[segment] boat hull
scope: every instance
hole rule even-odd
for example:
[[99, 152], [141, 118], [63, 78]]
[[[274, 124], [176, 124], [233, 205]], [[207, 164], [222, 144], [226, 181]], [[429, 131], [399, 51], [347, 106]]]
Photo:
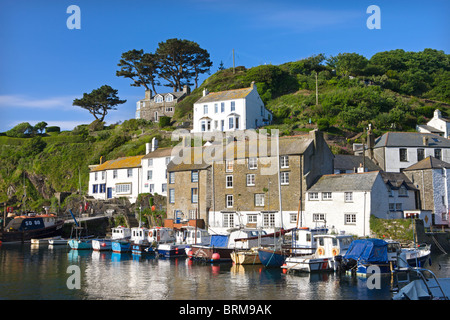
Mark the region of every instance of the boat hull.
[[261, 264], [261, 262], [259, 258], [259, 255], [257, 251], [254, 251], [238, 252], [239, 251], [231, 253], [231, 256], [232, 260], [235, 264], [246, 265], [250, 265]]
[[281, 267], [289, 272], [290, 271], [306, 272], [308, 273], [315, 272], [334, 271], [334, 262], [332, 258], [325, 258], [305, 259], [301, 258], [297, 259], [293, 258], [294, 259], [287, 258], [285, 264]]
[[171, 257], [175, 257], [186, 256], [186, 249], [191, 247], [187, 244], [173, 245], [175, 244], [160, 244], [157, 249], [159, 257], [160, 256], [169, 258]]
[[22, 243], [30, 241], [33, 239], [37, 239], [48, 238], [54, 237], [61, 236], [62, 232], [62, 228], [64, 224], [64, 221], [57, 221], [54, 225], [47, 227], [38, 229], [23, 231], [18, 231], [8, 232], [4, 231], [0, 232], [0, 243], [18, 242]]
[[112, 244], [112, 251], [115, 253], [127, 253], [131, 251], [131, 242], [123, 241], [113, 241]]
[[93, 250], [98, 251], [108, 251], [112, 249], [112, 242], [111, 240], [103, 239], [94, 239], [92, 242], [92, 246]]
[[71, 249], [76, 250], [88, 250], [92, 249], [92, 240], [86, 240], [70, 239], [68, 243]]
[[287, 253], [284, 251], [279, 250], [267, 249], [262, 248], [258, 250], [258, 255], [261, 262], [265, 267], [280, 267], [284, 264], [287, 257]]
[[133, 243], [131, 246], [131, 250], [132, 254], [136, 255], [149, 254], [154, 254], [155, 252], [155, 251], [151, 244], [145, 243]]
[[201, 260], [212, 262], [232, 262], [231, 255], [234, 249], [219, 247], [199, 246], [193, 245], [188, 251], [188, 257], [192, 259], [196, 259]]

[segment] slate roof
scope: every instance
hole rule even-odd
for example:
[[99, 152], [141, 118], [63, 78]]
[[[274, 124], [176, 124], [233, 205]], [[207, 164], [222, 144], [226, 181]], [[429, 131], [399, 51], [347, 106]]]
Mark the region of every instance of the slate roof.
[[201, 97], [200, 99], [195, 102], [195, 104], [200, 103], [204, 103], [231, 100], [244, 98], [253, 90], [253, 86], [248, 88], [236, 89], [224, 91], [215, 92], [211, 92], [205, 96]]
[[90, 171], [100, 171], [116, 169], [131, 168], [133, 168], [141, 166], [141, 159], [145, 156], [139, 155], [141, 156], [124, 157], [112, 160], [107, 161], [102, 164], [98, 165]]
[[156, 151], [150, 152], [144, 156], [143, 155], [143, 159], [155, 158], [162, 157], [170, 157], [173, 149], [172, 147], [168, 147], [166, 148], [158, 148], [155, 150]]
[[349, 155], [345, 155], [337, 154], [334, 158], [334, 169], [337, 170], [353, 170], [358, 167], [365, 162], [365, 165], [369, 172], [370, 171], [378, 171], [382, 169], [374, 163], [371, 159], [366, 156], [364, 162], [363, 156]]
[[432, 133], [444, 133], [444, 132], [436, 128], [429, 125], [418, 125], [417, 127], [423, 128], [424, 129]]
[[431, 156], [428, 157], [414, 164], [407, 168], [403, 169], [403, 171], [423, 170], [430, 169], [439, 169], [446, 168], [450, 169], [450, 164]]
[[375, 181], [380, 173], [379, 171], [372, 171], [374, 172], [356, 173], [341, 174], [331, 175], [325, 175], [321, 176], [317, 182], [307, 191], [309, 192], [333, 192], [356, 191], [370, 191], [374, 185]]
[[417, 190], [417, 189], [414, 185], [404, 173], [388, 172], [381, 171], [380, 173], [385, 183], [391, 187], [393, 189], [398, 189], [403, 185], [409, 190]]
[[[423, 147], [446, 148], [450, 148], [450, 140], [442, 137], [438, 135], [430, 133], [408, 132], [388, 132], [383, 135], [375, 140], [375, 144], [374, 148], [387, 147]], [[428, 145], [424, 145], [424, 137], [428, 138]]]

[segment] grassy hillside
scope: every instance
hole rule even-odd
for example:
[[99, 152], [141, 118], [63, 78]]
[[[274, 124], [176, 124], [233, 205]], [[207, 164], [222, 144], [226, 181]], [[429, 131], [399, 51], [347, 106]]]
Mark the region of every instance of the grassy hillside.
[[[449, 55], [437, 50], [426, 49], [421, 52], [407, 52], [399, 50], [378, 53], [369, 59], [357, 54], [341, 54], [327, 59], [322, 55], [280, 65], [263, 65], [248, 69], [240, 67], [218, 71], [205, 80], [191, 95], [178, 104], [173, 123], [192, 119], [193, 103], [201, 97], [204, 87], [212, 92], [247, 87], [254, 81], [265, 104], [274, 113], [274, 123], [266, 128], [279, 128], [282, 135], [287, 135], [310, 130], [316, 127], [326, 132], [331, 140], [338, 139], [340, 144], [330, 144], [334, 153], [347, 152], [352, 142], [358, 142], [365, 127], [371, 122], [377, 135], [389, 130], [415, 130], [416, 124], [426, 123], [437, 107], [446, 116], [450, 116], [450, 70]], [[55, 205], [54, 191], [87, 192], [89, 165], [99, 163], [100, 156], [107, 160], [123, 156], [131, 156], [145, 153], [145, 143], [157, 136], [161, 148], [174, 143], [169, 140], [171, 127], [161, 130], [157, 125], [146, 121], [131, 119], [119, 124], [105, 127], [101, 124], [82, 125], [69, 132], [52, 132], [48, 134], [32, 134], [22, 138], [0, 135], [0, 202], [8, 201], [11, 206], [21, 202], [25, 184], [29, 207], [40, 209], [44, 205]], [[316, 73], [319, 96], [316, 105]]]

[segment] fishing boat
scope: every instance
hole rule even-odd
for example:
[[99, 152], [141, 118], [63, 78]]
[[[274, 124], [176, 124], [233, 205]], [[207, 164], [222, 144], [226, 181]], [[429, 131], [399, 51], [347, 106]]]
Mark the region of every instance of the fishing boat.
[[349, 235], [334, 235], [329, 234], [325, 235], [318, 235], [314, 236], [318, 244], [315, 254], [304, 256], [292, 256], [288, 257], [282, 267], [284, 269], [288, 272], [293, 271], [306, 272], [329, 271], [336, 271], [340, 264], [342, 257], [347, 251], [353, 240], [353, 236]]
[[172, 257], [185, 256], [193, 244], [206, 246], [210, 244], [211, 236], [207, 231], [207, 230], [190, 226], [186, 226], [179, 229], [175, 231], [175, 243], [163, 243], [158, 245], [157, 249], [158, 255], [169, 258]]
[[259, 258], [258, 249], [259, 248], [250, 248], [252, 249], [245, 250], [241, 250], [235, 251], [231, 253], [231, 258], [234, 264], [241, 265], [250, 265], [261, 264], [261, 262]]
[[131, 228], [131, 236], [130, 241], [132, 242], [131, 246], [131, 250], [132, 254], [136, 255], [140, 255], [144, 253], [154, 253], [154, 252], [151, 241], [150, 243], [148, 237], [150, 229], [143, 227], [138, 227], [134, 228]]
[[110, 239], [93, 239], [92, 242], [92, 249], [96, 251], [107, 251], [111, 250], [112, 246], [112, 240]]
[[112, 240], [116, 240], [129, 239], [131, 236], [131, 229], [123, 226], [117, 226], [119, 227], [112, 228], [112, 233], [111, 238]]
[[421, 244], [416, 246], [410, 247], [402, 247], [398, 241], [386, 240], [388, 244], [388, 259], [394, 263], [394, 267], [398, 263], [398, 259], [404, 259], [409, 266], [414, 267], [424, 267], [430, 258], [431, 252], [431, 245], [427, 244]]
[[92, 249], [92, 239], [70, 239], [68, 242], [69, 245], [71, 249], [76, 250], [88, 250]]
[[212, 262], [222, 262], [231, 261], [231, 253], [235, 250], [232, 248], [228, 248], [229, 235], [213, 234], [215, 235], [211, 235], [211, 240], [209, 245], [200, 245], [194, 244], [188, 249], [187, 256], [192, 259], [202, 260]]
[[111, 246], [112, 251], [115, 253], [127, 253], [131, 251], [131, 248], [132, 242], [128, 241], [130, 240], [122, 239], [124, 240], [113, 240]]
[[256, 229], [251, 229], [243, 228], [230, 233], [230, 243], [229, 247], [235, 249], [235, 251], [231, 253], [231, 257], [232, 261], [236, 264], [261, 264], [258, 253], [258, 248], [262, 246], [268, 246], [275, 242], [279, 240], [276, 238], [274, 239], [272, 235], [267, 235], [267, 231]]
[[38, 215], [34, 214], [29, 214], [27, 215], [22, 215], [14, 217], [3, 230], [0, 230], [0, 243], [22, 243], [30, 241], [33, 239], [38, 239], [61, 236], [64, 221], [58, 219], [55, 215], [51, 214]]
[[274, 267], [280, 267], [284, 264], [287, 257], [294, 255], [305, 255], [314, 253], [317, 247], [316, 241], [314, 237], [316, 235], [327, 234], [328, 229], [324, 227], [311, 228], [305, 227], [295, 228], [290, 230], [291, 238], [291, 243], [286, 245], [282, 245], [270, 247], [263, 247], [258, 249], [258, 255], [261, 262], [264, 266], [269, 268]]

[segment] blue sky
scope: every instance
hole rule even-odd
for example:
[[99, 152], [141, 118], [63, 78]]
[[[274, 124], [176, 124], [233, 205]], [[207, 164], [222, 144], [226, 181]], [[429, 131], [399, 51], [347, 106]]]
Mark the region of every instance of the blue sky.
[[[369, 58], [377, 52], [398, 49], [409, 51], [420, 51], [427, 47], [449, 52], [450, 0], [416, 1], [398, 1], [364, 0], [354, 1], [250, 0], [246, 1], [186, 0], [182, 1], [120, 0], [0, 0], [0, 132], [8, 130], [18, 123], [26, 121], [33, 125], [40, 121], [59, 126], [64, 130], [72, 130], [77, 124], [90, 123], [94, 118], [87, 111], [72, 105], [72, 100], [105, 84], [119, 90], [119, 98], [129, 100], [106, 117], [107, 124], [134, 118], [136, 101], [144, 97], [144, 88], [130, 87], [130, 80], [115, 75], [121, 54], [132, 49], [143, 49], [147, 52], [155, 52], [159, 42], [172, 38], [193, 40], [208, 51], [214, 64], [210, 73], [216, 72], [221, 60], [227, 68], [232, 66], [232, 50], [235, 50], [236, 66], [251, 67], [266, 63], [279, 64], [323, 53], [328, 56], [344, 52], [356, 52]], [[69, 30], [65, 24], [70, 15], [66, 11], [70, 5], [78, 5], [81, 11], [81, 30]], [[368, 30], [366, 22], [371, 15], [365, 12], [370, 5], [377, 5], [381, 11], [381, 29]], [[171, 88], [163, 87], [158, 92], [168, 92]]]

